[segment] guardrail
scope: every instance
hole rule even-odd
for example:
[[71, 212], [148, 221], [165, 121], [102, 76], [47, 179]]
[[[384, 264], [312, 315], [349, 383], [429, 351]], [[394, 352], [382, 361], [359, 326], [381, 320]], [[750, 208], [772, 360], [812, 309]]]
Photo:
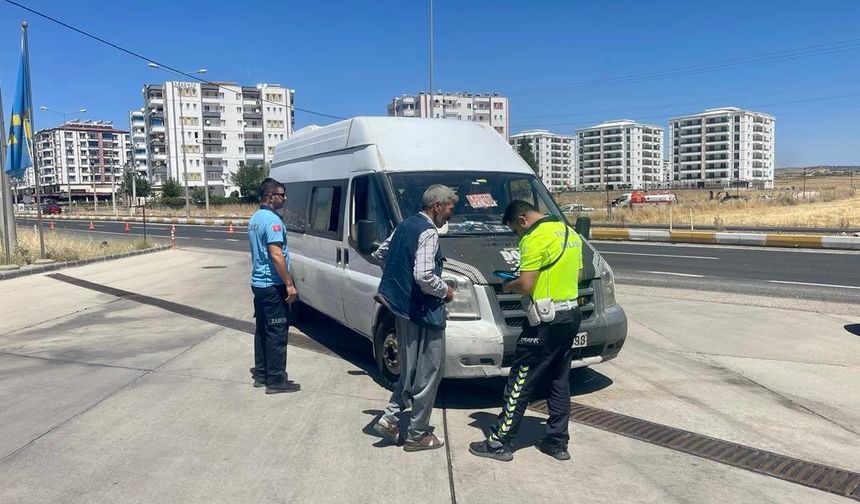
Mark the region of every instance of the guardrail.
[[621, 229], [591, 228], [591, 238], [601, 240], [615, 240], [657, 242], [737, 245], [829, 249], [860, 250], [860, 237], [796, 234], [776, 234], [742, 233], [695, 231], [675, 231], [648, 229]]

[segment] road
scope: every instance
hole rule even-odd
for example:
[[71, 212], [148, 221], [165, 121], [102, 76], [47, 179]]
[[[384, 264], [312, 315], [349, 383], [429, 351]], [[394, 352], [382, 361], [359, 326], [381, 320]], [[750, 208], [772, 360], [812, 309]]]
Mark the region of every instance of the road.
[[[622, 284], [668, 287], [838, 302], [860, 303], [860, 254], [848, 251], [799, 250], [774, 248], [595, 241], [594, 245], [605, 257], [614, 270], [618, 282]], [[235, 228], [231, 234], [225, 226], [176, 225], [176, 238], [179, 246], [188, 246], [243, 251], [247, 250], [243, 228]], [[54, 221], [58, 231], [121, 237], [142, 236], [143, 228], [140, 223], [131, 223], [129, 232], [124, 231], [124, 223], [93, 221], [94, 231], [88, 231], [89, 222], [77, 221]], [[159, 239], [169, 239], [171, 224], [147, 224], [147, 236]], [[36, 222], [32, 219], [20, 219], [18, 224], [32, 226]]]

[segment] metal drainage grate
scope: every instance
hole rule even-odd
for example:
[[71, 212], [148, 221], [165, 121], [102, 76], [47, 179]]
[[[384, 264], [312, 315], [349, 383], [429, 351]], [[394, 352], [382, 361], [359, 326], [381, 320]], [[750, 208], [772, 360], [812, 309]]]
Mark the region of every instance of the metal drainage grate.
[[[222, 315], [193, 307], [103, 285], [57, 273], [46, 275], [52, 278], [69, 284], [147, 305], [157, 307], [181, 315], [224, 327], [251, 334], [255, 334], [255, 322], [246, 321]], [[305, 335], [290, 332], [288, 339], [289, 345], [328, 355], [338, 355], [330, 349]]]
[[[571, 420], [585, 425], [732, 466], [860, 501], [860, 474], [853, 472], [778, 454], [664, 425], [572, 402], [571, 407]], [[529, 406], [532, 410], [548, 414], [547, 401], [538, 401]]]

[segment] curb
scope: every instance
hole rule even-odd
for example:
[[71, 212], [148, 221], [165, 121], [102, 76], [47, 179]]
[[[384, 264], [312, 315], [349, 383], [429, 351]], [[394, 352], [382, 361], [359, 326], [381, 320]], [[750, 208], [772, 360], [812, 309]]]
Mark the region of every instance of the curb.
[[0, 281], [67, 268], [81, 266], [98, 262], [102, 262], [141, 255], [172, 249], [170, 245], [160, 245], [147, 249], [139, 250], [75, 261], [62, 262], [31, 266], [9, 271], [0, 271]]
[[[249, 219], [243, 218], [182, 218], [160, 217], [147, 217], [146, 222], [157, 224], [173, 224], [221, 226], [246, 226]], [[54, 215], [50, 216], [42, 215], [43, 221], [57, 220], [92, 221], [131, 222], [143, 222], [143, 217], [113, 216], [76, 216]], [[36, 218], [35, 214], [19, 214], [15, 217], [22, 218]]]
[[638, 241], [681, 243], [738, 245], [778, 247], [853, 250], [860, 250], [860, 237], [789, 234], [772, 234], [682, 231], [634, 229], [606, 229], [592, 228], [591, 233], [591, 239]]

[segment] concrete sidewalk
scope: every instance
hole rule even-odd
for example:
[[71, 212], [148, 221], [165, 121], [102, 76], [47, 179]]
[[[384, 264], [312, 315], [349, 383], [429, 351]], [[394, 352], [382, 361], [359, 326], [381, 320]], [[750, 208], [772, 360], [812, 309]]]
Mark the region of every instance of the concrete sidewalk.
[[[527, 412], [514, 462], [506, 464], [474, 458], [466, 450], [500, 411], [500, 380], [445, 383], [432, 420], [450, 448], [411, 455], [381, 441], [368, 430], [389, 394], [374, 381], [369, 347], [350, 332], [318, 316], [301, 325], [292, 340], [300, 345], [307, 335], [332, 347], [290, 346], [288, 359], [291, 377], [302, 383], [303, 392], [271, 397], [252, 387], [247, 371], [252, 359], [252, 339], [246, 332], [41, 275], [4, 281], [0, 300], [0, 448], [0, 502], [453, 502], [772, 502], [848, 502], [844, 498], [572, 423], [571, 463], [558, 463], [529, 446], [542, 435], [542, 414]], [[860, 320], [839, 310], [829, 314], [758, 306], [746, 300], [713, 302], [664, 292], [659, 297], [620, 289], [631, 323], [629, 340], [618, 360], [575, 373], [574, 401], [817, 462], [860, 472], [860, 402], [854, 393], [860, 385], [860, 340], [842, 327]], [[184, 249], [62, 271], [71, 277], [250, 322], [252, 313], [245, 254]]]

